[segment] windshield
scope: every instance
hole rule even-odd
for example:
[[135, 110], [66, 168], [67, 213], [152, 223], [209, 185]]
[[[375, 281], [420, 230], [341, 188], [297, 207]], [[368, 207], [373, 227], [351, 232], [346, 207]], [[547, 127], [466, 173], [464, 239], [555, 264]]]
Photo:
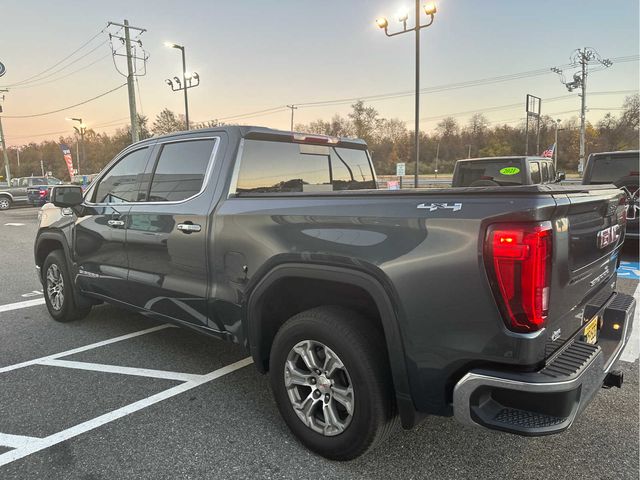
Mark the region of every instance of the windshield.
[[53, 177], [49, 177], [48, 180], [48, 184], [51, 185], [59, 185], [63, 183], [62, 181], [58, 179]]
[[47, 185], [48, 183], [46, 178], [40, 177], [31, 177], [30, 182], [30, 184], [35, 186], [40, 185]]
[[638, 177], [640, 168], [639, 165], [639, 154], [636, 152], [623, 155], [611, 155], [595, 156], [591, 172], [590, 184], [602, 184], [613, 183], [626, 177]]
[[509, 186], [522, 185], [521, 159], [501, 159], [499, 160], [460, 162], [458, 165], [458, 172], [456, 186], [460, 187], [477, 186], [489, 186], [493, 183], [502, 186]]

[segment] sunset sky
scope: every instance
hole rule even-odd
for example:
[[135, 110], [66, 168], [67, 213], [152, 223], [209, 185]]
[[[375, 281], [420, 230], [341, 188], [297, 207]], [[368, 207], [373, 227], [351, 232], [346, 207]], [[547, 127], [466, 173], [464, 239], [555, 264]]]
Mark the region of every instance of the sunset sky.
[[[180, 74], [180, 52], [163, 46], [163, 42], [172, 41], [186, 46], [187, 69], [201, 74], [201, 86], [190, 90], [191, 121], [215, 119], [289, 129], [290, 112], [283, 105], [346, 99], [333, 105], [300, 107], [296, 112], [296, 124], [348, 113], [351, 99], [413, 90], [414, 73], [414, 34], [388, 38], [375, 25], [375, 17], [387, 15], [394, 30], [403, 0], [313, 1], [296, 0], [246, 1], [156, 1], [2, 0], [0, 7], [0, 61], [8, 68], [0, 87], [9, 89], [4, 102], [3, 124], [8, 145], [20, 145], [72, 133], [72, 125], [64, 117], [82, 117], [89, 128], [110, 132], [129, 123], [126, 87], [79, 107], [53, 114], [29, 118], [10, 118], [54, 111], [87, 100], [125, 83], [113, 64], [108, 38], [107, 21], [122, 22], [126, 17], [132, 25], [148, 29], [140, 38], [149, 56], [146, 75], [139, 78], [138, 110], [152, 119], [165, 107], [183, 114], [182, 94], [170, 90], [163, 80]], [[585, 46], [595, 47], [603, 57], [614, 59], [613, 67], [589, 75], [588, 120], [597, 121], [610, 107], [614, 114], [626, 95], [639, 88], [638, 60], [615, 62], [616, 58], [639, 55], [639, 9], [637, 0], [530, 0], [441, 0], [434, 25], [422, 31], [422, 87], [427, 88], [565, 65], [574, 49]], [[579, 100], [576, 92], [566, 99], [544, 100], [569, 95], [555, 74], [551, 73], [484, 85], [422, 94], [422, 130], [431, 131], [441, 116], [454, 114], [463, 124], [470, 115], [459, 113], [487, 109], [486, 116], [492, 121], [517, 122], [522, 116], [526, 92], [543, 98], [543, 112], [565, 120], [578, 114]], [[367, 101], [386, 117], [397, 117], [413, 127], [413, 99], [412, 95]], [[97, 33], [91, 42], [68, 59], [62, 60]], [[274, 108], [270, 113], [244, 117], [238, 115]], [[116, 62], [121, 70], [127, 68], [121, 56]], [[495, 108], [519, 103], [523, 106]], [[411, 1], [403, 2], [411, 12]]]

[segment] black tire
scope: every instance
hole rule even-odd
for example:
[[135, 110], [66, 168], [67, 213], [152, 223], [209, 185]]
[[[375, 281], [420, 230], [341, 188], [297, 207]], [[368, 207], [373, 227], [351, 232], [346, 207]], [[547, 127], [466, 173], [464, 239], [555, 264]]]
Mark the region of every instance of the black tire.
[[[59, 322], [67, 322], [82, 319], [91, 311], [91, 306], [79, 305], [76, 296], [77, 294], [73, 287], [72, 281], [66, 261], [65, 256], [62, 250], [53, 250], [46, 258], [42, 267], [42, 274], [45, 300], [48, 311], [52, 318]], [[62, 283], [56, 285], [54, 279], [61, 277]]]
[[12, 202], [11, 198], [5, 195], [0, 195], [0, 210], [7, 210], [11, 207], [12, 203]]
[[[324, 457], [335, 460], [351, 460], [361, 455], [385, 439], [397, 424], [396, 408], [386, 347], [382, 333], [372, 325], [371, 321], [350, 310], [335, 306], [322, 306], [300, 313], [291, 318], [280, 328], [273, 342], [270, 357], [270, 383], [280, 412], [291, 431], [306, 447]], [[307, 340], [319, 343], [329, 348], [329, 352], [337, 355], [343, 366], [348, 378], [353, 390], [352, 398], [353, 402], [352, 413], [345, 428], [339, 433], [328, 436], [314, 430], [303, 422], [294, 409], [290, 394], [285, 384], [285, 364], [294, 347]], [[325, 415], [321, 400], [318, 415]], [[306, 399], [312, 398], [312, 386]], [[317, 383], [316, 389], [320, 389], [320, 378]]]

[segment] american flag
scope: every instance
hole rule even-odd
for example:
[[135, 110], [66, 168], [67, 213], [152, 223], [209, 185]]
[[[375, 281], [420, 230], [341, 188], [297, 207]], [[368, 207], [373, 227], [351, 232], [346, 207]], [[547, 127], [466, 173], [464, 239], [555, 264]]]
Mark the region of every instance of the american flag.
[[556, 146], [555, 142], [554, 144], [544, 151], [543, 150], [542, 157], [551, 158], [553, 157]]

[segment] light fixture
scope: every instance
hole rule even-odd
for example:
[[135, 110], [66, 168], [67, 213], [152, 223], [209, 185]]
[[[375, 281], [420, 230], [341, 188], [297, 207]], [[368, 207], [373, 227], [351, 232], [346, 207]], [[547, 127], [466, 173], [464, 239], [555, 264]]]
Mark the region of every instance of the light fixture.
[[167, 42], [169, 41], [165, 42], [164, 41], [164, 45], [167, 47], [172, 48], [177, 48], [178, 46], [178, 45], [172, 42]]
[[429, 15], [433, 16], [437, 12], [437, 8], [435, 2], [429, 2], [423, 6], [423, 8], [426, 14]]
[[408, 12], [404, 11], [400, 13], [398, 13], [398, 21], [403, 23], [407, 21], [409, 17], [409, 16]]
[[388, 27], [388, 21], [385, 17], [381, 17], [376, 19], [376, 23], [379, 28], [383, 29]]

